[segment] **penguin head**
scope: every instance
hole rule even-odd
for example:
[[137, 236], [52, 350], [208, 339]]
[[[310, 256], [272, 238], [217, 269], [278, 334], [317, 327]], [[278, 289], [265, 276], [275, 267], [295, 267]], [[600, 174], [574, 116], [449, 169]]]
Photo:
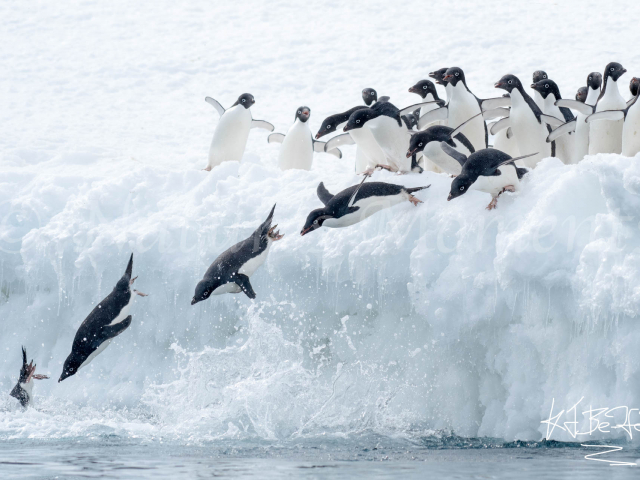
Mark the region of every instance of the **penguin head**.
[[575, 99], [580, 102], [585, 103], [587, 96], [588, 92], [588, 88], [583, 86], [579, 88], [576, 94]]
[[296, 119], [300, 120], [302, 123], [306, 123], [310, 117], [310, 111], [309, 107], [303, 106], [302, 106], [297, 109], [296, 115]]
[[437, 84], [443, 85], [446, 86], [448, 82], [444, 79], [445, 74], [449, 67], [445, 67], [438, 70], [429, 73], [429, 77], [433, 78]]
[[223, 284], [218, 276], [213, 282], [208, 279], [204, 279], [199, 282], [196, 286], [194, 295], [190, 305], [193, 305], [201, 301], [208, 299], [212, 292], [218, 287]]
[[361, 109], [354, 112], [350, 117], [348, 121], [343, 130], [345, 132], [363, 127], [367, 121], [375, 117], [375, 112], [371, 109]]
[[600, 89], [602, 84], [602, 75], [598, 72], [593, 72], [588, 75], [587, 80], [587, 87], [592, 88], [590, 89], [596, 90]]
[[408, 159], [419, 152], [423, 151], [427, 144], [431, 142], [437, 140], [432, 133], [428, 128], [427, 131], [420, 132], [416, 134], [411, 136], [409, 148], [406, 155]]
[[317, 229], [321, 227], [324, 221], [328, 218], [332, 218], [332, 215], [328, 214], [324, 209], [320, 208], [310, 212], [307, 218], [304, 226], [301, 232], [301, 237], [312, 231]]
[[518, 89], [522, 87], [521, 83], [516, 76], [511, 74], [506, 74], [494, 85], [496, 89], [497, 88], [503, 89], [510, 93], [511, 93], [513, 89]]
[[322, 123], [315, 137], [317, 139], [318, 139], [325, 135], [335, 132], [339, 123], [340, 123], [338, 119], [338, 115], [333, 115], [326, 118]]
[[632, 96], [637, 96], [640, 89], [640, 78], [637, 77], [633, 77], [630, 82], [629, 88]]
[[533, 77], [532, 79], [533, 83], [536, 83], [542, 80], [544, 80], [548, 78], [548, 76], [546, 72], [541, 70], [538, 70], [533, 73]]
[[362, 90], [362, 97], [366, 105], [369, 106], [373, 103], [377, 101], [378, 97], [377, 96], [377, 92], [372, 88], [366, 88]]
[[447, 69], [443, 78], [446, 81], [455, 87], [460, 81], [466, 85], [465, 77], [464, 76], [464, 72], [458, 67], [452, 67]]
[[530, 87], [539, 92], [541, 96], [545, 99], [552, 93], [558, 101], [561, 98], [557, 84], [552, 80], [548, 79], [544, 79], [532, 84]]
[[466, 175], [461, 174], [454, 178], [451, 185], [450, 192], [448, 196], [447, 201], [449, 201], [466, 193], [469, 189], [473, 183]]
[[604, 76], [605, 78], [610, 77], [613, 81], [617, 81], [627, 70], [619, 63], [615, 62], [610, 62], [606, 67]]
[[419, 95], [424, 99], [430, 92], [434, 98], [438, 98], [436, 88], [433, 82], [429, 80], [421, 80], [413, 86], [407, 90], [411, 93], [415, 93]]
[[247, 109], [249, 109], [255, 102], [254, 96], [248, 93], [243, 93], [245, 94], [240, 95], [237, 100], [233, 105], [233, 106], [240, 105]]
[[82, 363], [86, 358], [82, 358], [77, 354], [73, 350], [65, 361], [61, 375], [58, 381], [58, 383], [62, 382], [65, 379], [76, 374]]

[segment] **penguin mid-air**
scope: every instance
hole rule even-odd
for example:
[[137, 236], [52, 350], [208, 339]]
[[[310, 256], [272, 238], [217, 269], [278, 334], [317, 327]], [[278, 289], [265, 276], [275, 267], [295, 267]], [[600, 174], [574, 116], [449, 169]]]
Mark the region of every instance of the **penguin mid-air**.
[[[538, 70], [533, 73], [532, 78], [532, 83], [534, 84], [542, 80], [547, 80], [548, 76], [546, 72], [541, 70]], [[534, 89], [533, 99], [540, 109], [540, 110], [544, 112], [544, 100], [539, 91]]]
[[[429, 112], [445, 105], [445, 102], [439, 98], [435, 85], [429, 80], [421, 80], [407, 90], [411, 93], [417, 94], [425, 101], [435, 102], [424, 106], [420, 108], [420, 118]], [[436, 120], [430, 124], [442, 125], [446, 123], [446, 121], [440, 120]], [[423, 128], [428, 125], [422, 125]]]
[[462, 166], [461, 173], [453, 179], [447, 200], [449, 201], [464, 194], [470, 190], [478, 190], [489, 194], [493, 197], [486, 209], [491, 210], [496, 208], [498, 196], [505, 191], [515, 192], [519, 190], [519, 181], [527, 173], [527, 169], [516, 166], [514, 162], [535, 154], [531, 154], [524, 157], [513, 158], [505, 153], [493, 148], [484, 149], [471, 154], [468, 158], [457, 150], [453, 148], [447, 143], [443, 142], [441, 146], [444, 151], [458, 161]]
[[636, 96], [631, 100], [626, 108], [622, 110], [614, 110], [597, 112], [587, 117], [586, 122], [591, 123], [595, 121], [605, 120], [612, 121], [624, 121], [623, 125], [621, 141], [621, 154], [628, 157], [634, 157], [640, 150], [640, 102], [638, 102], [638, 90], [636, 90]]
[[18, 400], [22, 407], [28, 407], [32, 401], [33, 379], [41, 380], [50, 378], [48, 376], [35, 373], [36, 367], [33, 363], [32, 359], [30, 363], [27, 363], [27, 356], [25, 347], [23, 345], [22, 350], [22, 355], [23, 361], [19, 376], [19, 378], [17, 383], [10, 393], [10, 395]]
[[132, 253], [124, 274], [117, 283], [112, 292], [95, 307], [81, 324], [74, 338], [71, 352], [65, 361], [62, 372], [58, 382], [76, 374], [78, 370], [86, 366], [109, 345], [111, 341], [130, 326], [132, 318], [128, 313], [136, 295], [148, 296], [130, 287], [138, 277], [132, 277], [133, 259]]
[[461, 167], [460, 163], [442, 150], [441, 143], [445, 142], [460, 152], [468, 156], [475, 151], [474, 147], [463, 133], [455, 131], [452, 128], [440, 125], [432, 125], [425, 130], [417, 133], [411, 136], [409, 147], [406, 156], [409, 158], [422, 151], [424, 157], [436, 164], [441, 170], [450, 175], [458, 175], [461, 171]]
[[334, 195], [330, 194], [322, 182], [318, 185], [317, 194], [319, 198], [325, 206], [310, 212], [301, 233], [303, 236], [323, 226], [331, 228], [340, 228], [347, 227], [360, 222], [377, 212], [395, 205], [404, 201], [409, 201], [415, 206], [423, 202], [411, 194], [427, 188], [431, 185], [421, 187], [409, 188], [399, 185], [381, 182], [374, 182], [364, 183], [367, 178], [366, 174], [361, 183], [347, 188]]
[[[569, 109], [565, 107], [556, 106], [556, 102], [562, 98], [559, 88], [555, 81], [549, 79], [545, 79], [531, 85], [531, 87], [540, 94], [544, 101], [544, 106], [543, 111], [545, 115], [553, 116], [564, 123], [574, 122], [575, 118]], [[556, 139], [556, 157], [563, 161], [565, 164], [569, 163], [573, 163], [574, 157], [573, 147], [574, 145], [574, 137], [571, 132]]]
[[581, 102], [581, 103], [585, 103], [587, 98], [588, 92], [588, 87], [584, 86], [581, 86], [577, 91], [575, 96], [575, 100]]
[[[590, 122], [589, 131], [589, 154], [592, 155], [600, 153], [621, 153], [622, 149], [622, 130], [624, 121], [622, 119], [618, 120], [601, 119], [599, 120]], [[626, 102], [621, 95], [619, 91], [617, 81], [627, 70], [622, 67], [622, 65], [616, 62], [611, 62], [607, 66], [603, 75], [603, 85], [595, 107], [595, 112], [615, 110], [624, 110], [627, 106]]]
[[246, 93], [239, 96], [237, 101], [226, 111], [219, 102], [210, 97], [206, 97], [205, 101], [214, 107], [220, 116], [219, 122], [215, 130], [209, 153], [208, 165], [204, 170], [209, 171], [214, 167], [225, 161], [241, 161], [246, 145], [250, 129], [257, 128], [265, 129], [271, 132], [274, 130], [274, 126], [268, 122], [261, 120], [253, 120], [250, 109], [255, 102], [253, 95]]
[[250, 278], [266, 259], [272, 243], [284, 237], [276, 229], [277, 225], [271, 226], [275, 209], [274, 205], [267, 218], [248, 238], [234, 245], [217, 257], [207, 270], [203, 278], [196, 286], [191, 306], [206, 299], [213, 295], [218, 295], [226, 293], [238, 293], [243, 292], [251, 299], [255, 299], [256, 295], [250, 283]]
[[[310, 111], [309, 107], [303, 106], [297, 109], [294, 123], [289, 129], [285, 135], [278, 133], [271, 133], [268, 138], [268, 143], [282, 143], [279, 154], [279, 166], [281, 170], [295, 169], [310, 170], [313, 160], [313, 152], [324, 152], [325, 142], [315, 140], [307, 123], [310, 117]], [[342, 159], [342, 152], [337, 148], [330, 151], [326, 152]]]
[[602, 75], [598, 72], [592, 72], [587, 76], [586, 95], [584, 102], [578, 100], [562, 99], [555, 102], [558, 107], [565, 108], [570, 108], [576, 111], [576, 119], [554, 129], [547, 138], [547, 143], [556, 140], [569, 133], [575, 131], [573, 143], [573, 156], [572, 163], [577, 163], [589, 154], [589, 124], [584, 120], [595, 111], [595, 106], [599, 95], [602, 82]]
[[504, 89], [510, 94], [511, 108], [509, 117], [500, 120], [492, 128], [493, 135], [501, 129], [511, 127], [514, 136], [520, 153], [527, 160], [523, 162], [526, 167], [533, 168], [541, 159], [555, 155], [555, 142], [547, 143], [546, 139], [551, 130], [549, 126], [559, 126], [564, 123], [554, 117], [545, 115], [536, 104], [534, 100], [525, 92], [522, 84], [516, 76], [509, 74], [504, 76], [495, 84], [495, 88]]

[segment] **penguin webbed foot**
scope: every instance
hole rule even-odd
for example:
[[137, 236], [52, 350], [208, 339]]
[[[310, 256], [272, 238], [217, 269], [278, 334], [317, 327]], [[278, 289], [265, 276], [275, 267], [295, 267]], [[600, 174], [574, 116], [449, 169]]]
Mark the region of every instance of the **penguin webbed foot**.
[[378, 164], [374, 167], [374, 171], [376, 169], [383, 169], [387, 170], [391, 172], [395, 171], [397, 170], [393, 170], [391, 166], [388, 165]]
[[503, 193], [507, 191], [512, 193], [516, 191], [514, 186], [512, 185], [508, 185], [506, 186], [505, 186], [501, 193]]
[[134, 289], [133, 292], [137, 295], [144, 297], [148, 296], [150, 295], [146, 294]]
[[496, 208], [497, 208], [497, 203], [498, 197], [494, 197], [491, 202], [490, 202], [486, 208], [486, 210], [488, 210], [490, 211]]
[[409, 195], [409, 200], [414, 206], [418, 206], [420, 203], [424, 203], [416, 197], [412, 195]]
[[130, 281], [129, 285], [133, 285], [133, 284], [138, 277], [138, 276], [134, 277], [130, 280]]
[[205, 167], [207, 168], [202, 169], [202, 171], [211, 171], [212, 169], [212, 167], [210, 166]]
[[40, 374], [34, 374], [32, 378], [35, 379], [40, 380], [45, 379], [49, 379], [50, 377], [46, 375]]
[[275, 230], [278, 225], [277, 224], [272, 227], [268, 230], [267, 236], [274, 241], [278, 241], [284, 237], [284, 234], [280, 234], [279, 230], [275, 232]]

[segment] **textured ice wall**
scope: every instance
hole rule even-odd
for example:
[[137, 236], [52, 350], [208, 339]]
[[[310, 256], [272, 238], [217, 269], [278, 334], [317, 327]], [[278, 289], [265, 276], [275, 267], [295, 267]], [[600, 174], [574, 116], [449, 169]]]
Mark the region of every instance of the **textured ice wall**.
[[[43, 159], [30, 165], [5, 159], [0, 180], [0, 283], [0, 435], [73, 436], [100, 432], [199, 439], [240, 436], [280, 438], [371, 430], [386, 434], [422, 435], [435, 429], [451, 429], [458, 434], [527, 439], [541, 439], [553, 398], [557, 409], [570, 407], [582, 397], [593, 406], [640, 405], [640, 335], [636, 318], [640, 305], [640, 164], [634, 159], [612, 155], [589, 158], [574, 167], [549, 158], [527, 177], [521, 193], [503, 195], [495, 212], [483, 210], [490, 197], [475, 191], [448, 203], [449, 176], [433, 174], [397, 176], [382, 172], [374, 178], [413, 186], [433, 184], [418, 195], [425, 203], [416, 208], [406, 203], [380, 213], [349, 229], [321, 229], [302, 238], [298, 235], [308, 211], [321, 205], [314, 192], [321, 179], [333, 193], [360, 180], [333, 157], [318, 156], [313, 171], [278, 171], [274, 161], [248, 155], [243, 164], [227, 163], [209, 173], [177, 167], [143, 165], [127, 159], [81, 154]], [[123, 272], [130, 252], [134, 252], [135, 285], [150, 297], [135, 299], [132, 326], [87, 368], [59, 385], [56, 381], [77, 327], [96, 303], [110, 291]], [[252, 279], [257, 302], [240, 295], [216, 297], [195, 306], [189, 304], [196, 283], [216, 255], [253, 231], [277, 201], [275, 220], [286, 235]], [[37, 408], [22, 414], [6, 396], [18, 376], [21, 343], [52, 380], [36, 384]]]

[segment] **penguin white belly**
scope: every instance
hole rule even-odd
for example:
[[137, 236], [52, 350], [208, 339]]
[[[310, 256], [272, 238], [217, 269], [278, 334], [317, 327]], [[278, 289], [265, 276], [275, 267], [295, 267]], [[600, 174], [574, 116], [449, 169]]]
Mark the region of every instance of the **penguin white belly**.
[[339, 218], [329, 218], [323, 222], [323, 225], [331, 228], [341, 228], [353, 225], [362, 221], [372, 215], [382, 210], [400, 203], [408, 199], [408, 195], [402, 191], [400, 194], [387, 196], [372, 196], [358, 201], [353, 205], [359, 207], [358, 211], [343, 216]]
[[112, 339], [107, 339], [95, 350], [90, 354], [87, 358], [78, 368], [78, 370], [79, 370], [86, 366], [95, 358], [106, 349], [106, 347], [110, 344]]
[[[476, 98], [471, 93], [467, 91], [462, 81], [453, 89], [453, 97], [449, 105], [448, 120], [448, 126], [455, 129], [463, 123], [481, 112], [480, 107]], [[476, 151], [486, 148], [485, 135], [485, 125], [483, 117], [480, 115], [472, 120], [464, 129], [462, 133], [467, 137], [474, 147]]]
[[573, 163], [577, 163], [582, 160], [585, 156], [589, 154], [589, 134], [590, 124], [586, 123], [585, 119], [588, 116], [582, 113], [577, 113], [576, 118], [576, 129], [574, 133], [573, 160]]
[[249, 277], [253, 275], [258, 268], [264, 263], [267, 257], [270, 246], [272, 242], [268, 239], [268, 244], [266, 249], [258, 255], [248, 260], [238, 271], [238, 273], [246, 275]]
[[[563, 163], [568, 164], [573, 163], [573, 154], [574, 134], [564, 134], [555, 141], [556, 146], [555, 157], [560, 159]], [[545, 114], [559, 119], [560, 121], [565, 122], [564, 116], [558, 107], [554, 103], [556, 98], [549, 95], [545, 101], [545, 107], [543, 110]]]
[[515, 167], [508, 165], [497, 168], [502, 174], [498, 176], [479, 176], [477, 180], [472, 185], [469, 189], [477, 190], [488, 193], [495, 198], [503, 191], [506, 186], [513, 186], [517, 192], [520, 188], [519, 181]]
[[514, 136], [512, 134], [511, 138], [508, 138], [507, 133], [509, 129], [508, 128], [504, 128], [497, 133], [494, 138], [492, 147], [503, 152], [514, 158], [520, 156], [518, 146]]
[[536, 104], [540, 109], [540, 110], [544, 112], [545, 110], [545, 101], [537, 90], [534, 90], [533, 97], [533, 99]]
[[119, 313], [108, 325], [109, 326], [115, 325], [123, 321], [128, 316], [134, 293], [132, 289], [130, 292], [130, 296], [128, 302], [122, 309]]
[[360, 147], [356, 146], [356, 153], [355, 172], [358, 174], [362, 173], [369, 168], [372, 163], [367, 156]]
[[349, 133], [356, 144], [357, 144], [358, 150], [361, 150], [368, 162], [367, 168], [373, 168], [378, 164], [387, 165], [385, 153], [377, 142], [373, 134], [367, 125], [366, 125], [361, 128], [349, 130]]
[[[444, 152], [438, 142], [434, 142], [432, 141], [427, 144], [422, 153], [431, 161], [448, 174], [455, 175], [459, 175], [461, 172], [461, 167], [460, 163]], [[466, 155], [470, 155], [467, 149], [454, 142], [457, 150]]]
[[[439, 105], [434, 103], [435, 104], [426, 105], [420, 108], [420, 117], [424, 116], [429, 112], [440, 107]], [[437, 120], [423, 126], [423, 130], [429, 126], [438, 125], [446, 125], [446, 120]], [[424, 99], [423, 101], [428, 102], [435, 101], [433, 96], [430, 92]]]
[[385, 115], [381, 115], [367, 122], [367, 125], [370, 129], [377, 143], [385, 153], [386, 163], [401, 172], [407, 172], [411, 171], [411, 158], [406, 158], [406, 153], [409, 148], [410, 137], [405, 126], [399, 126], [397, 120]]
[[[622, 149], [622, 132], [624, 120], [598, 120], [591, 122], [589, 132], [589, 154], [592, 155], [600, 153], [621, 153]], [[609, 77], [604, 94], [596, 106], [596, 112], [608, 110], [622, 110], [626, 107], [626, 103], [620, 94], [616, 83]]]
[[629, 109], [624, 123], [622, 137], [622, 153], [624, 156], [631, 157], [635, 156], [640, 150], [640, 101], [637, 100]]
[[241, 287], [237, 284], [233, 282], [229, 282], [215, 289], [212, 293], [214, 295], [219, 295], [229, 293], [239, 293], [242, 291]]
[[521, 156], [536, 153], [538, 154], [524, 159], [523, 162], [527, 168], [534, 168], [539, 161], [547, 157], [551, 157], [551, 144], [546, 142], [546, 138], [549, 132], [544, 122], [539, 123], [534, 113], [518, 90], [514, 89], [511, 94], [512, 103], [512, 107], [510, 111], [511, 127]]
[[236, 161], [240, 162], [244, 153], [251, 125], [252, 118], [250, 110], [240, 105], [236, 105], [225, 112], [220, 119], [217, 127], [215, 130], [209, 153], [209, 166], [214, 167], [225, 161]]
[[310, 170], [313, 159], [313, 142], [310, 130], [307, 123], [296, 119], [296, 122], [291, 126], [286, 135], [280, 149], [279, 158], [279, 166], [282, 170], [295, 169]]

